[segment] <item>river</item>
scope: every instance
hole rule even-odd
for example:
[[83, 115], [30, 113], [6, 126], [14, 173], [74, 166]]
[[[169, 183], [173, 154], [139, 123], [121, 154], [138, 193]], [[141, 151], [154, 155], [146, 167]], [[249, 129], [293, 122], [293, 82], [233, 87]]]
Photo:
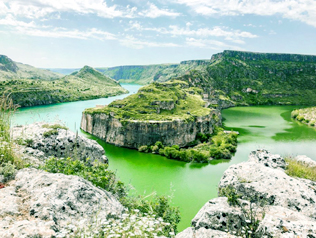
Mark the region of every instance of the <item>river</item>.
[[[224, 171], [231, 165], [247, 160], [251, 150], [263, 148], [285, 156], [294, 156], [300, 154], [304, 154], [316, 160], [316, 130], [291, 119], [290, 114], [293, 109], [300, 108], [296, 106], [257, 106], [255, 107], [239, 107], [223, 110], [224, 126], [228, 129], [233, 129], [239, 131], [237, 152], [231, 160], [215, 161], [208, 165], [196, 164], [188, 164], [181, 162], [169, 160], [158, 155], [140, 153], [135, 150], [117, 147], [103, 142], [85, 133], [79, 132], [90, 138], [95, 139], [103, 146], [109, 159], [110, 169], [117, 171], [117, 175], [125, 184], [129, 184], [135, 189], [130, 192], [147, 195], [155, 191], [160, 195], [171, 195], [173, 204], [180, 207], [182, 221], [179, 225], [180, 231], [189, 226], [191, 220], [198, 211], [208, 200], [217, 196], [217, 186]], [[19, 109], [13, 119], [13, 125], [22, 124], [29, 124], [35, 121], [43, 121], [50, 122], [59, 120], [73, 131], [79, 131], [81, 113], [86, 108], [93, 107], [98, 104], [109, 104], [112, 100], [124, 98], [128, 95], [121, 95], [115, 97], [85, 101], [73, 102]], [[121, 84], [133, 94], [139, 89], [139, 85]]]

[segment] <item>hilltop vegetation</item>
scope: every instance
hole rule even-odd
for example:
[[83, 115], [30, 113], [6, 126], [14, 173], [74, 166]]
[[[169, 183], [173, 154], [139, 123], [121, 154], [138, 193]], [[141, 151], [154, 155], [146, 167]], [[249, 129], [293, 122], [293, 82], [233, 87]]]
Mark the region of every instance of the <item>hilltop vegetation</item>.
[[107, 68], [96, 68], [101, 72], [110, 77], [121, 82], [128, 83], [135, 83], [145, 85], [154, 82], [164, 82], [177, 77], [181, 76], [185, 74], [189, 71], [193, 69], [199, 70], [201, 71], [205, 70], [206, 65], [211, 61], [209, 60], [193, 60], [189, 61], [184, 61], [179, 64], [162, 64], [152, 65], [130, 66], [122, 66]]
[[178, 119], [189, 120], [193, 120], [194, 117], [209, 115], [212, 109], [205, 107], [205, 101], [202, 100], [201, 94], [201, 90], [193, 87], [189, 87], [187, 83], [182, 81], [172, 80], [164, 83], [155, 83], [142, 87], [137, 93], [123, 99], [114, 101], [107, 106], [100, 108], [96, 108], [86, 109], [85, 113], [93, 114], [97, 113], [114, 114], [114, 117], [123, 120], [149, 120], [160, 121]]
[[9, 95], [13, 100], [15, 104], [18, 104], [23, 107], [27, 106], [42, 105], [70, 101], [85, 100], [104, 97], [113, 96], [118, 94], [127, 93], [127, 90], [123, 89], [118, 82], [106, 76], [92, 68], [87, 66], [83, 67], [79, 72], [75, 72], [70, 75], [61, 78], [61, 75], [52, 72], [47, 70], [38, 69], [30, 66], [17, 63], [5, 56], [0, 56], [0, 90], [1, 94]]

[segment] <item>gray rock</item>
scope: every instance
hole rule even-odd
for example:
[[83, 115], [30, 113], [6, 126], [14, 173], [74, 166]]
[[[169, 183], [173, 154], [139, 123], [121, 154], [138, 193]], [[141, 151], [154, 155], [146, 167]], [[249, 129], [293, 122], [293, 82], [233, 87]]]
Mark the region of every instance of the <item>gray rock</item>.
[[296, 159], [297, 161], [302, 163], [310, 167], [316, 167], [316, 161], [313, 160], [305, 155], [299, 155], [295, 157], [295, 161]]
[[236, 189], [237, 193], [240, 194], [242, 199], [247, 200], [260, 200], [260, 202], [264, 202], [268, 205], [272, 205], [281, 206], [292, 210], [301, 212], [308, 216], [316, 218], [316, 194], [315, 192], [316, 188], [307, 183], [303, 180], [294, 178], [287, 175], [284, 171], [267, 167], [264, 164], [251, 162], [245, 162], [235, 165], [230, 166], [224, 173], [219, 185], [219, 189], [231, 186]]
[[108, 163], [108, 159], [104, 154], [104, 149], [97, 142], [76, 134], [69, 130], [61, 129], [57, 129], [58, 133], [57, 135], [51, 135], [45, 138], [44, 133], [53, 129], [47, 128], [43, 128], [44, 123], [37, 123], [29, 125], [14, 127], [12, 130], [13, 140], [28, 141], [28, 145], [21, 145], [17, 147], [16, 151], [20, 154], [22, 158], [29, 161], [34, 164], [41, 164], [49, 157], [70, 157], [85, 161], [88, 157], [92, 163], [95, 160]]
[[[231, 206], [228, 202], [228, 198], [224, 197], [215, 198], [206, 203], [197, 214], [192, 221], [193, 227], [189, 228], [177, 235], [177, 237], [197, 237], [216, 237], [214, 232], [219, 231], [218, 237], [230, 237], [231, 234], [238, 235], [242, 235], [243, 230], [256, 219], [259, 223], [256, 232], [259, 237], [281, 237], [288, 238], [305, 237], [316, 238], [316, 183], [306, 179], [294, 178], [287, 175], [284, 170], [286, 165], [284, 159], [278, 155], [273, 155], [265, 150], [258, 150], [251, 153], [248, 161], [235, 165], [230, 166], [224, 173], [219, 184], [219, 189], [226, 192], [226, 196], [232, 198], [232, 194], [236, 194], [235, 199], [239, 205]], [[314, 161], [301, 156], [298, 160], [312, 166]]]
[[0, 190], [0, 237], [19, 237], [36, 236], [51, 237], [52, 235], [65, 234], [69, 231], [68, 227], [72, 225], [76, 227], [82, 228], [86, 225], [94, 223], [102, 220], [106, 220], [109, 215], [114, 215], [119, 216], [122, 212], [124, 208], [116, 199], [113, 195], [108, 192], [95, 187], [89, 182], [77, 176], [69, 176], [62, 174], [54, 174], [34, 169], [23, 169], [18, 172], [15, 181], [11, 181], [8, 187]]
[[263, 150], [252, 151], [249, 156], [249, 160], [247, 161], [250, 161], [262, 164], [267, 167], [274, 168], [278, 168], [285, 169], [286, 167], [286, 163], [284, 159], [280, 155], [276, 154], [272, 154], [266, 150], [263, 149]]
[[147, 121], [127, 120], [121, 121], [109, 114], [103, 113], [89, 114], [85, 112], [82, 114], [81, 125], [81, 129], [109, 143], [119, 146], [138, 149], [140, 146], [147, 145], [152, 145], [159, 141], [161, 141], [165, 146], [178, 145], [182, 147], [195, 140], [197, 133], [209, 134], [213, 133], [215, 126], [220, 125], [220, 119], [221, 115], [219, 111], [215, 110], [208, 115], [201, 117], [197, 117], [195, 121], [187, 121], [179, 119], [168, 121]]

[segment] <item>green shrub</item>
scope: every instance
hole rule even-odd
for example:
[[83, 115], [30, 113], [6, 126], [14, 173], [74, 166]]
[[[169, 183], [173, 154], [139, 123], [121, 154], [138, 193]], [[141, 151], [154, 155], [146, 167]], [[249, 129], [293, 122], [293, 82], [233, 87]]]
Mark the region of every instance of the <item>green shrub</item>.
[[144, 146], [140, 146], [138, 149], [139, 153], [140, 152], [148, 153], [150, 150], [150, 148], [146, 145], [142, 145]]
[[163, 146], [162, 142], [158, 141], [155, 143], [156, 147], [157, 145], [159, 149], [164, 148], [164, 144]]
[[304, 119], [305, 118], [301, 115], [298, 115], [296, 118], [296, 120], [300, 121], [301, 123]]
[[45, 138], [49, 137], [53, 135], [58, 135], [58, 130], [56, 129], [51, 129], [53, 130], [45, 131], [43, 134], [43, 135]]
[[8, 181], [12, 179], [14, 179], [15, 176], [17, 172], [16, 166], [10, 162], [6, 162], [8, 163], [4, 163], [0, 165], [0, 175], [3, 175], [4, 177], [4, 182]]
[[240, 205], [239, 200], [240, 196], [241, 197], [237, 192], [235, 188], [231, 185], [228, 186], [223, 188], [220, 188], [219, 191], [219, 197], [227, 197], [227, 199], [228, 203], [232, 206], [235, 206]]
[[51, 173], [62, 173], [68, 175], [76, 175], [81, 177], [93, 183], [95, 186], [100, 187], [110, 192], [119, 196], [125, 196], [126, 194], [125, 187], [121, 181], [116, 180], [115, 173], [109, 170], [108, 169], [108, 164], [101, 163], [96, 161], [91, 167], [88, 163], [88, 158], [86, 163], [82, 161], [78, 160], [74, 160], [70, 158], [64, 158], [60, 159], [53, 158], [46, 160], [45, 165], [40, 168]]
[[50, 124], [45, 124], [41, 126], [43, 127], [41, 128], [57, 129], [55, 130], [59, 129], [63, 129], [68, 130], [68, 128], [62, 125], [58, 124], [48, 125]]

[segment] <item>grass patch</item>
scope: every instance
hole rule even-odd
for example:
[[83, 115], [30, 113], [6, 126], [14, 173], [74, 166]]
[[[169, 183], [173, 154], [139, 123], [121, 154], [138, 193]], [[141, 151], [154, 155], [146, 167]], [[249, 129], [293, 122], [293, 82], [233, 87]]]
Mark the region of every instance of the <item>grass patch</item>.
[[68, 130], [68, 128], [62, 125], [58, 124], [48, 125], [50, 124], [46, 124], [42, 125], [42, 128], [47, 128], [54, 129], [58, 130], [56, 129], [61, 129]]
[[285, 159], [288, 164], [286, 170], [286, 172], [289, 176], [302, 178], [307, 179], [314, 181], [316, 181], [316, 167], [310, 167], [301, 162], [299, 162], [293, 159], [289, 158]]

